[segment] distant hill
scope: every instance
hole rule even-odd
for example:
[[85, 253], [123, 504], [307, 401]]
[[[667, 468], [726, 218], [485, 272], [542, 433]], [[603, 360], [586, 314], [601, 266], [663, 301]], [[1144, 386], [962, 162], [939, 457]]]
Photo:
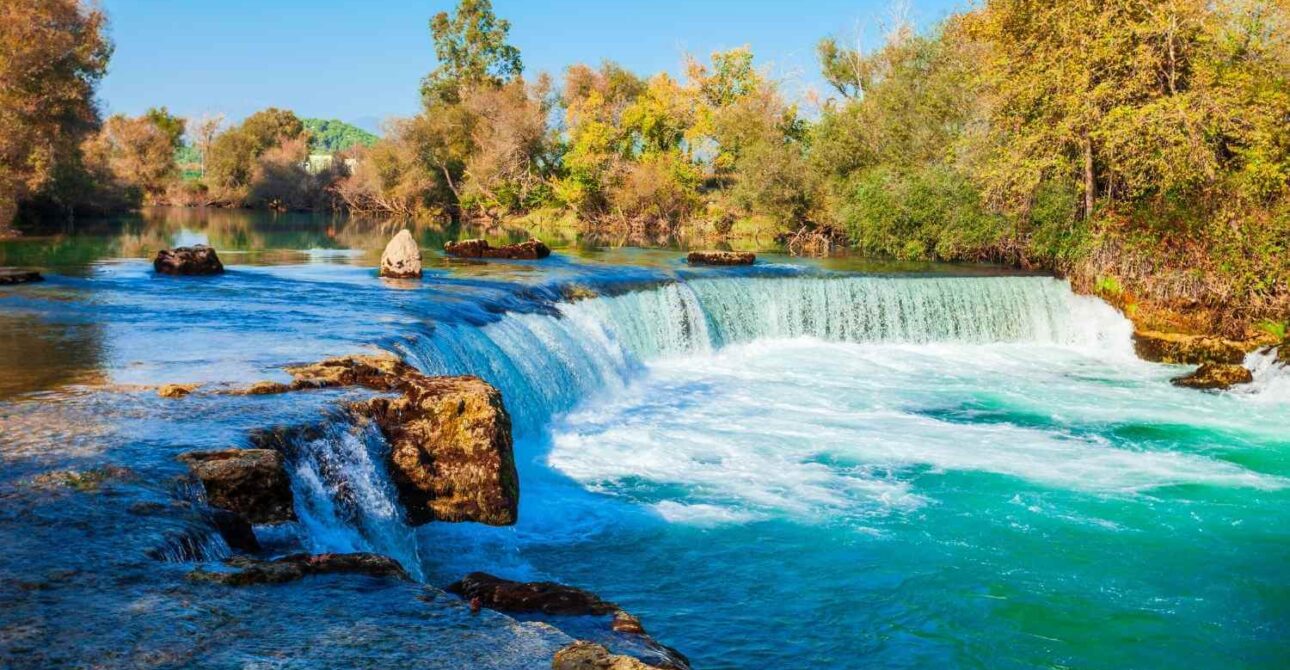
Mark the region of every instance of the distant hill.
[[306, 118], [302, 120], [304, 126], [311, 134], [311, 150], [317, 153], [334, 153], [343, 151], [357, 145], [371, 146], [379, 139], [376, 135], [353, 125], [337, 120]]

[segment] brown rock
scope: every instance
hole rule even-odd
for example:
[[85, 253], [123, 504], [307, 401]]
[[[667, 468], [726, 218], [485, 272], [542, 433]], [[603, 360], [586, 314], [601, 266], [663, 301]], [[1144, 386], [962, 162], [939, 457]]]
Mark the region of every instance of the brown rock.
[[536, 260], [545, 258], [550, 255], [550, 249], [541, 240], [531, 239], [523, 243], [492, 247], [486, 240], [478, 239], [445, 243], [444, 249], [446, 254], [453, 256], [467, 258], [496, 258], [503, 259]]
[[175, 399], [185, 397], [198, 388], [200, 384], [167, 384], [158, 388], [157, 392], [160, 397]]
[[1144, 360], [1176, 364], [1190, 364], [1213, 363], [1238, 364], [1244, 360], [1245, 348], [1239, 343], [1215, 337], [1187, 335], [1154, 331], [1136, 331], [1134, 335], [1134, 345], [1136, 354]]
[[289, 481], [279, 452], [263, 449], [230, 449], [220, 451], [184, 453], [179, 457], [202, 483], [209, 505], [241, 514], [254, 523], [271, 523], [295, 519], [293, 500]]
[[610, 628], [616, 633], [639, 635], [643, 636], [647, 634], [639, 618], [623, 610], [618, 610], [615, 614]]
[[421, 373], [392, 355], [371, 356], [347, 356], [327, 359], [318, 363], [287, 367], [286, 371], [296, 380], [291, 386], [296, 389], [311, 388], [325, 388], [351, 386], [361, 386], [383, 391], [393, 390], [404, 377]]
[[229, 392], [230, 395], [267, 395], [283, 393], [295, 390], [293, 385], [270, 381], [261, 381], [255, 383], [248, 387], [234, 390]]
[[382, 254], [379, 275], [383, 277], [402, 279], [422, 278], [422, 257], [419, 247], [409, 231], [405, 229], [395, 235], [387, 245]]
[[322, 554], [318, 555], [296, 554], [269, 561], [238, 557], [224, 561], [231, 567], [240, 568], [235, 572], [211, 572], [199, 569], [189, 574], [189, 578], [193, 580], [236, 586], [259, 584], [279, 584], [294, 581], [310, 575], [343, 573], [367, 575], [377, 577], [393, 577], [403, 580], [409, 580], [407, 573], [397, 561], [388, 557], [369, 553], [351, 553], [347, 554]]
[[208, 513], [209, 519], [229, 547], [235, 550], [249, 552], [257, 552], [261, 549], [251, 523], [242, 515], [226, 510], [215, 508], [211, 508]]
[[629, 656], [612, 654], [602, 645], [586, 641], [576, 641], [556, 652], [552, 661], [552, 670], [656, 670], [656, 666], [648, 665], [640, 660]]
[[748, 252], [720, 251], [692, 251], [687, 256], [687, 262], [694, 265], [716, 265], [721, 266], [750, 265], [754, 263], [756, 257], [754, 253]]
[[224, 268], [213, 248], [205, 245], [196, 245], [192, 247], [180, 247], [172, 250], [166, 249], [159, 251], [154, 261], [154, 269], [158, 274], [181, 275], [214, 275], [224, 273]]
[[410, 371], [396, 381], [402, 396], [376, 398], [351, 405], [354, 411], [375, 421], [390, 444], [389, 467], [410, 523], [416, 526], [432, 521], [473, 521], [494, 525], [514, 525], [518, 512], [519, 488], [513, 453], [510, 418], [496, 389], [477, 377], [430, 377]]
[[1203, 389], [1227, 389], [1234, 385], [1253, 382], [1253, 377], [1251, 371], [1241, 365], [1213, 363], [1205, 363], [1192, 373], [1170, 380], [1175, 385], [1188, 388]]
[[43, 278], [38, 271], [27, 269], [8, 267], [0, 267], [0, 285], [10, 285], [42, 281]]
[[448, 586], [446, 590], [468, 600], [479, 599], [484, 607], [504, 612], [517, 613], [542, 613], [552, 615], [600, 615], [615, 614], [621, 611], [617, 605], [603, 600], [590, 592], [552, 582], [519, 582], [503, 579], [481, 572], [475, 572]]

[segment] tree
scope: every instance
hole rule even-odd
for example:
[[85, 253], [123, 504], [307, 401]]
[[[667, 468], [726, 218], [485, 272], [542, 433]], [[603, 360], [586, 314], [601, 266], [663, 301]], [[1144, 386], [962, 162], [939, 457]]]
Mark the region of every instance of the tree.
[[79, 150], [82, 139], [94, 131], [100, 121], [93, 97], [97, 83], [104, 74], [113, 48], [106, 35], [106, 19], [103, 13], [76, 0], [6, 0], [0, 4], [0, 229], [10, 224], [17, 208], [15, 203], [42, 194], [70, 209], [66, 190], [81, 172]]
[[141, 194], [155, 196], [163, 192], [176, 175], [174, 124], [158, 125], [156, 116], [151, 112], [133, 119], [118, 114], [108, 119], [101, 130], [84, 145], [86, 163], [94, 167], [100, 181], [107, 178], [110, 183], [100, 185], [106, 187], [112, 183], [124, 188], [137, 190]]
[[224, 124], [225, 118], [223, 114], [205, 115], [194, 120], [190, 118], [186, 123], [187, 133], [196, 147], [201, 157], [201, 176], [205, 178], [207, 170], [207, 159], [212, 145]]
[[164, 133], [173, 149], [181, 148], [187, 123], [185, 119], [172, 115], [166, 106], [150, 108], [144, 114], [145, 118]]
[[490, 0], [460, 0], [454, 13], [440, 12], [429, 23], [439, 66], [422, 81], [421, 94], [427, 106], [438, 102], [455, 103], [461, 101], [463, 89], [481, 85], [500, 86], [519, 77], [523, 70], [519, 50], [506, 42], [510, 27], [509, 22], [494, 15]]
[[208, 184], [217, 200], [232, 203], [244, 203], [256, 177], [257, 164], [260, 158], [266, 151], [305, 136], [306, 132], [300, 119], [291, 111], [274, 108], [269, 108], [250, 115], [239, 125], [217, 136], [211, 143], [205, 159]]

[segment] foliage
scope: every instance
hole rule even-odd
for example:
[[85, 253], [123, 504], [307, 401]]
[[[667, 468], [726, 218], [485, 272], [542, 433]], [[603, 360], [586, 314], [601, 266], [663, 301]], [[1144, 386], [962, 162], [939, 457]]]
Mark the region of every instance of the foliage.
[[214, 138], [206, 155], [206, 182], [217, 201], [240, 204], [246, 201], [257, 173], [259, 159], [268, 150], [281, 144], [295, 140], [305, 135], [303, 123], [291, 111], [269, 108], [248, 116], [240, 125], [230, 129]]
[[6, 0], [0, 4], [0, 229], [6, 227], [14, 216], [17, 202], [35, 198], [45, 199], [65, 210], [75, 207], [77, 191], [83, 190], [87, 177], [81, 165], [80, 144], [99, 125], [99, 115], [93, 100], [96, 84], [104, 74], [113, 48], [106, 35], [106, 18], [100, 10], [76, 0]]
[[136, 191], [141, 195], [156, 196], [164, 192], [169, 184], [177, 175], [174, 157], [176, 137], [174, 133], [177, 127], [182, 129], [182, 120], [167, 116], [163, 117], [150, 113], [132, 119], [118, 114], [108, 119], [99, 132], [88, 140], [83, 147], [85, 161], [100, 177], [98, 181], [101, 187], [111, 187]]
[[301, 120], [304, 127], [310, 134], [309, 148], [312, 153], [321, 154], [337, 154], [359, 146], [371, 147], [379, 138], [375, 135], [355, 126], [336, 120], [306, 118]]
[[429, 24], [439, 65], [422, 81], [421, 94], [427, 106], [437, 102], [454, 103], [461, 101], [463, 89], [484, 86], [500, 86], [519, 77], [523, 71], [519, 50], [506, 42], [510, 27], [509, 22], [494, 15], [490, 0], [461, 0], [453, 14], [442, 12], [434, 16]]

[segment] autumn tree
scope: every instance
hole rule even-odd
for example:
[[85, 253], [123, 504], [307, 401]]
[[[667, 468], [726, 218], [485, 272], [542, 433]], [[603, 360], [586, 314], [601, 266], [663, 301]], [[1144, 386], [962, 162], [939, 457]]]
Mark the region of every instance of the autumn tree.
[[101, 11], [77, 0], [6, 0], [0, 4], [0, 229], [8, 225], [15, 214], [16, 203], [35, 196], [46, 196], [66, 208], [72, 207], [67, 190], [80, 172], [80, 144], [97, 126], [100, 119], [93, 100], [95, 87], [105, 72], [113, 48], [106, 36], [106, 19]]
[[83, 147], [86, 164], [93, 166], [100, 187], [116, 187], [136, 190], [141, 195], [156, 196], [164, 191], [177, 176], [174, 154], [177, 141], [175, 128], [182, 128], [182, 120], [169, 117], [174, 123], [158, 122], [158, 116], [150, 112], [142, 116], [133, 118], [117, 115], [107, 119], [101, 130], [87, 141]]

